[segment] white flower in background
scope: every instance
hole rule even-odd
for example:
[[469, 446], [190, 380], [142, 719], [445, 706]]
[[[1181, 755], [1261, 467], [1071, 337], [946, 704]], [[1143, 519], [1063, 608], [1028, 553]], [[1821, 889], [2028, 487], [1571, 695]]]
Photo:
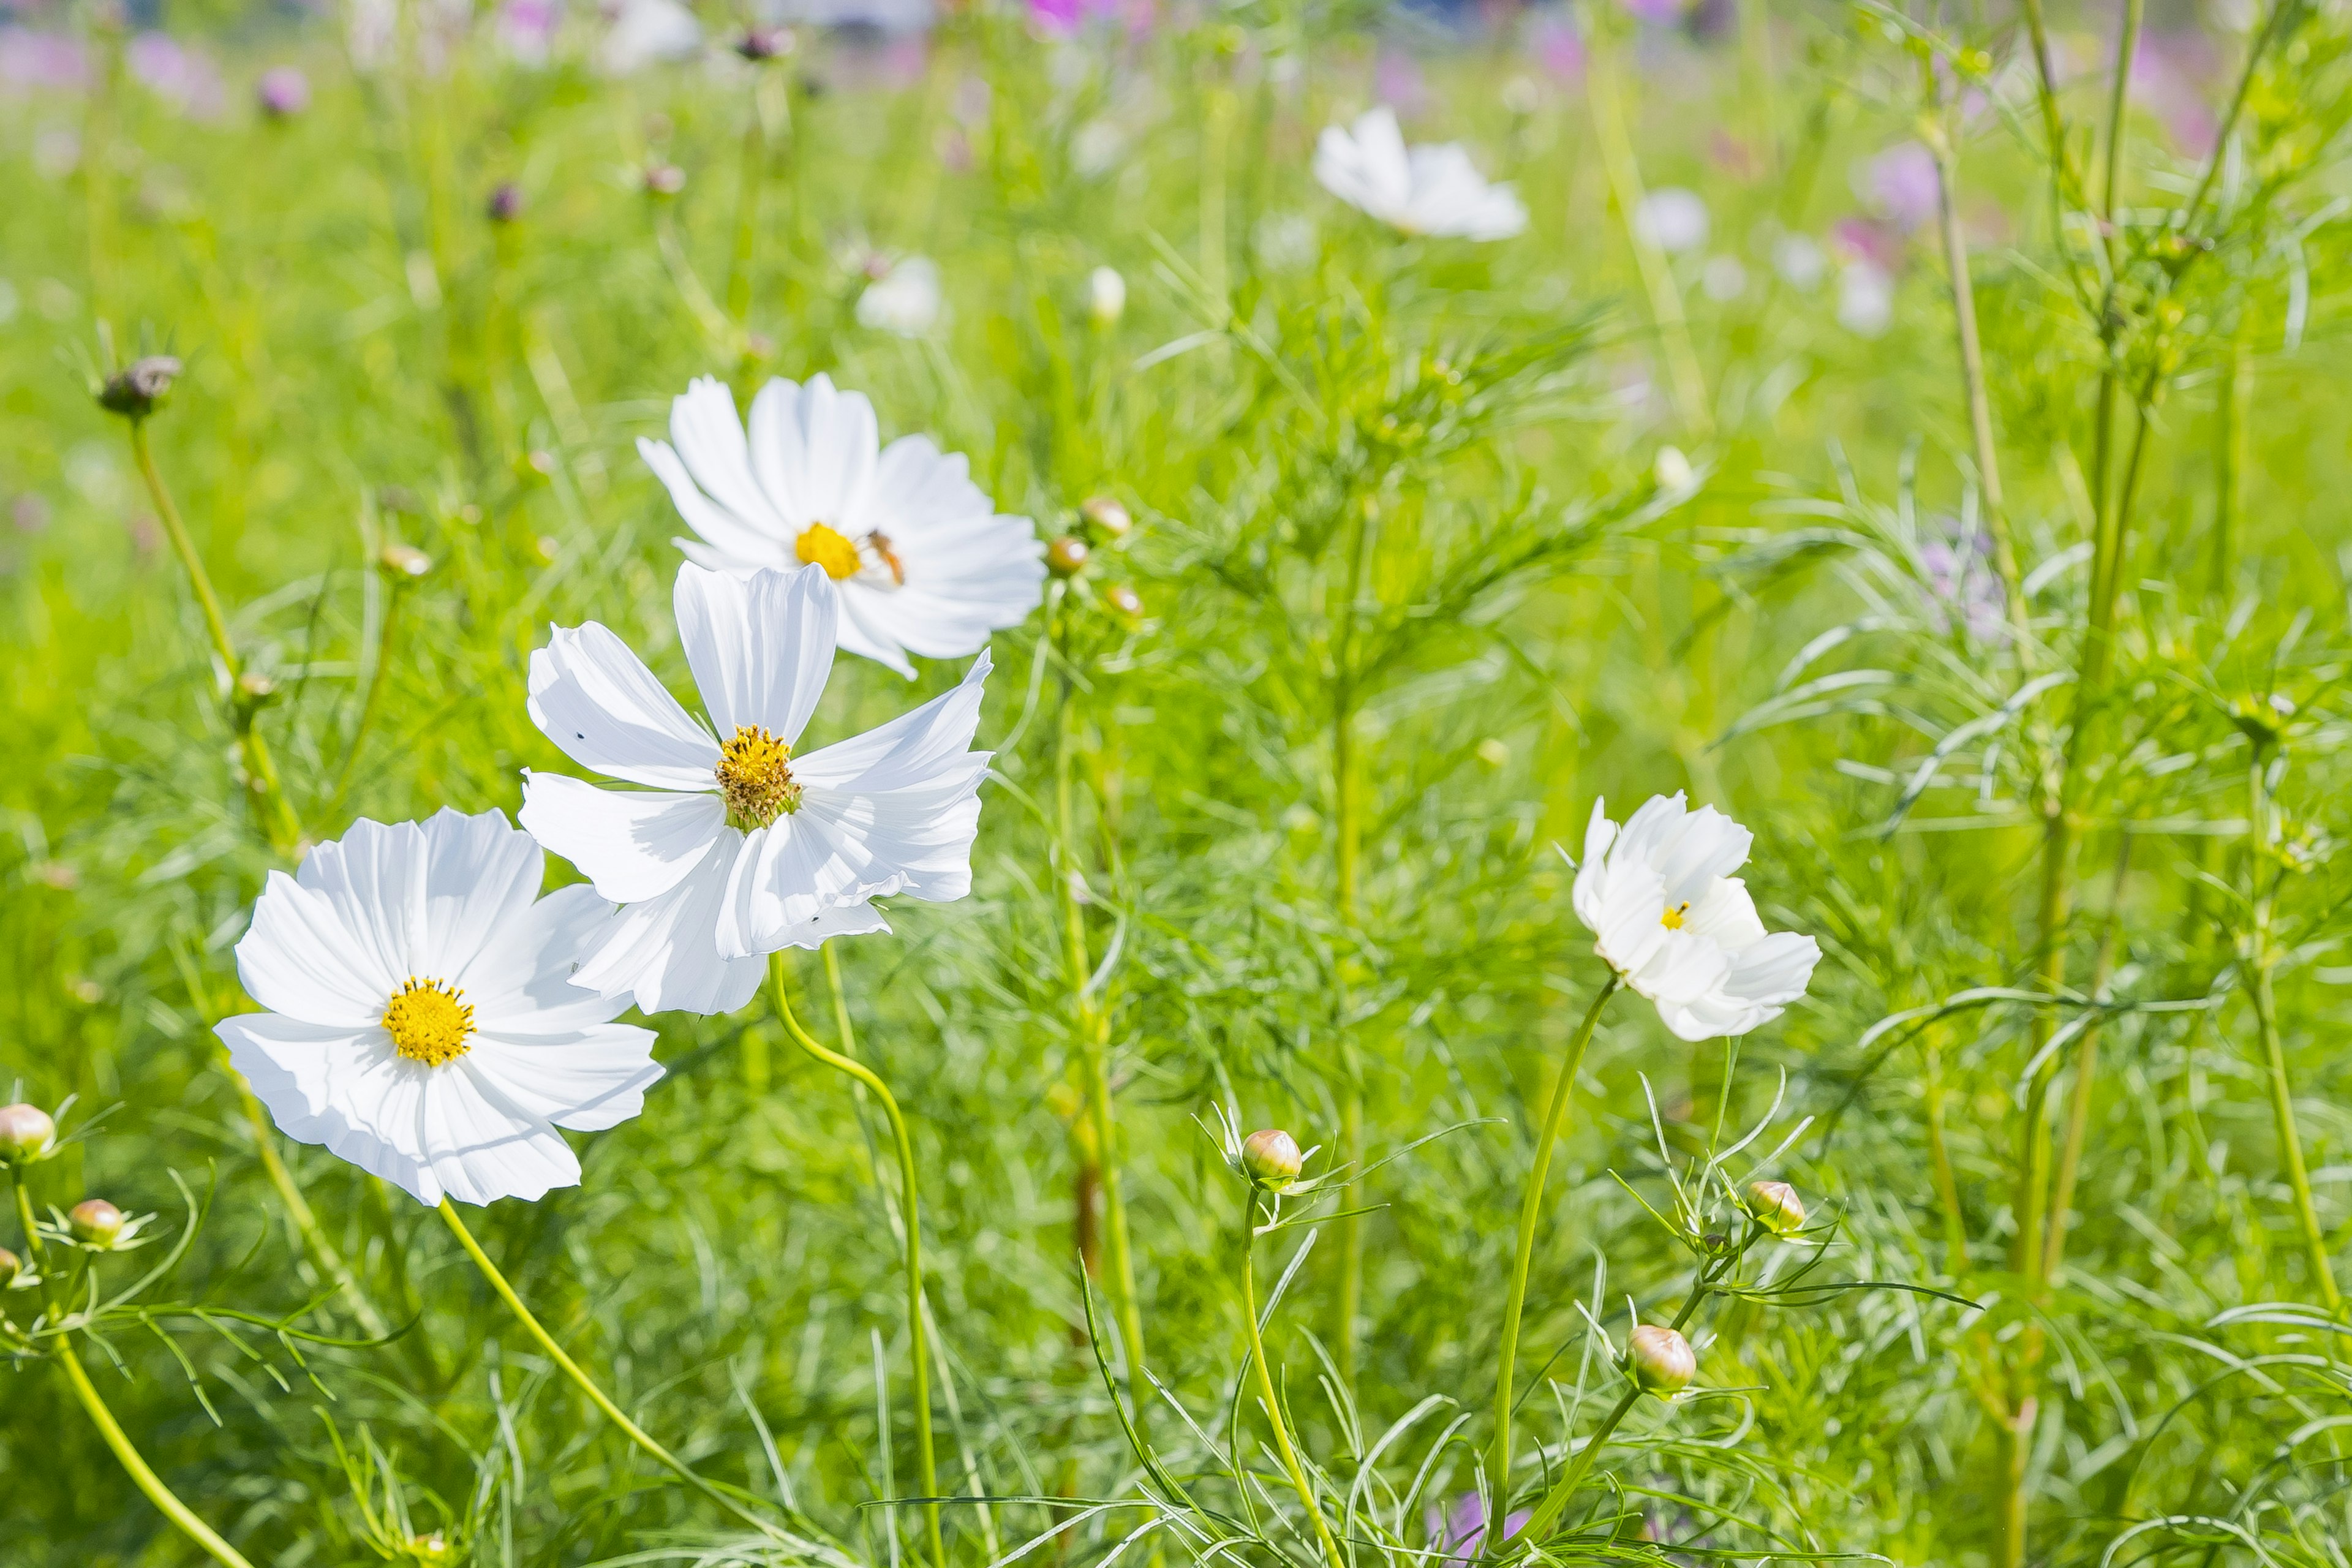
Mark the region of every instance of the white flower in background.
[[1089, 276], [1089, 313], [1096, 323], [1106, 328], [1116, 324], [1122, 315], [1127, 302], [1128, 289], [1124, 277], [1113, 268], [1101, 266], [1093, 269]]
[[861, 325], [907, 337], [922, 337], [935, 325], [940, 314], [942, 299], [939, 267], [930, 258], [915, 255], [892, 262], [884, 275], [868, 284], [856, 301], [855, 315]]
[[821, 374], [803, 384], [773, 379], [754, 397], [746, 428], [723, 382], [700, 377], [673, 404], [669, 443], [640, 439], [637, 450], [665, 484], [685, 522], [701, 541], [676, 540], [689, 560], [735, 574], [818, 564], [840, 585], [839, 647], [913, 677], [908, 653], [933, 658], [964, 658], [984, 647], [992, 630], [1018, 626], [1041, 601], [1045, 554], [1031, 519], [994, 513], [990, 499], [971, 483], [964, 457], [942, 453], [928, 437], [909, 436], [881, 446], [874, 407], [862, 394], [840, 392]]
[[1717, 255], [1709, 258], [1701, 271], [1701, 287], [1709, 299], [1720, 302], [1728, 302], [1745, 292], [1748, 283], [1747, 268], [1734, 256]]
[[1789, 232], [1780, 236], [1774, 243], [1772, 256], [1775, 270], [1791, 288], [1809, 292], [1819, 286], [1826, 274], [1829, 260], [1822, 246], [1809, 236]]
[[1710, 806], [1689, 813], [1680, 792], [1650, 799], [1619, 829], [1596, 800], [1571, 900], [1579, 918], [1596, 937], [1595, 950], [1634, 991], [1654, 1001], [1669, 1030], [1686, 1041], [1743, 1034], [1772, 1019], [1804, 993], [1820, 955], [1812, 936], [1766, 931], [1741, 879], [1731, 874], [1748, 860], [1753, 835]]
[[585, 955], [572, 982], [611, 999], [633, 995], [643, 1011], [731, 1012], [758, 989], [767, 952], [888, 928], [868, 900], [894, 894], [942, 902], [965, 896], [988, 752], [970, 751], [990, 661], [984, 649], [957, 689], [867, 733], [800, 756], [793, 750], [830, 674], [839, 595], [822, 568], [736, 575], [682, 564], [674, 594], [679, 635], [710, 723], [692, 719], [616, 635], [596, 623], [557, 631], [530, 664], [530, 714], [544, 733], [582, 766], [646, 789], [609, 791], [565, 775], [526, 772], [522, 825], [544, 846], [574, 862], [603, 897], [626, 906], [604, 939]]
[[605, 898], [579, 885], [539, 898], [544, 856], [497, 810], [468, 817], [446, 808], [427, 821], [390, 826], [362, 819], [342, 839], [313, 847], [293, 877], [273, 870], [236, 955], [242, 985], [267, 1011], [228, 1017], [215, 1027], [234, 1062], [287, 1135], [327, 1149], [432, 1205], [446, 1195], [479, 1205], [507, 1195], [532, 1199], [580, 1179], [579, 1162], [557, 1129], [602, 1131], [639, 1113], [645, 1089], [663, 1074], [650, 1056], [654, 1032], [610, 1021], [625, 1005], [572, 984], [573, 963], [617, 920]]
[[1313, 163], [1315, 177], [1328, 191], [1360, 210], [1408, 234], [1489, 241], [1516, 236], [1527, 226], [1527, 212], [1509, 183], [1487, 183], [1459, 142], [1407, 147], [1393, 110], [1383, 104], [1360, 115], [1350, 129], [1333, 125], [1321, 132]]
[[703, 32], [691, 9], [675, 0], [619, 0], [606, 5], [607, 29], [597, 49], [597, 63], [605, 75], [623, 76], [633, 74], [650, 65], [689, 58], [699, 50]]
[[1269, 271], [1285, 274], [1300, 273], [1316, 264], [1321, 243], [1313, 220], [1305, 215], [1271, 213], [1262, 216], [1253, 227], [1252, 243], [1261, 264]]
[[1695, 192], [1680, 187], [1664, 187], [1648, 193], [1635, 207], [1634, 226], [1647, 239], [1670, 256], [1697, 249], [1706, 244], [1711, 229], [1710, 216], [1705, 200]]
[[1839, 271], [1837, 319], [1845, 329], [1865, 338], [1878, 338], [1890, 328], [1894, 317], [1895, 280], [1883, 267], [1864, 257], [1849, 260]]

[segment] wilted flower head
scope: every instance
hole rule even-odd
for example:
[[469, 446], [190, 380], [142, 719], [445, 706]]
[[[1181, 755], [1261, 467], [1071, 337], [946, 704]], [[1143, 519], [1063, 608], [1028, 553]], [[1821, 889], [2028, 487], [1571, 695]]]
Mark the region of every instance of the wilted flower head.
[[524, 205], [524, 197], [520, 186], [513, 182], [506, 181], [495, 186], [485, 204], [485, 214], [493, 223], [503, 224], [512, 223], [521, 215]]
[[1695, 1353], [1683, 1334], [1669, 1327], [1645, 1324], [1634, 1328], [1629, 1336], [1626, 1358], [1627, 1372], [1643, 1391], [1664, 1399], [1687, 1387], [1696, 1374]]
[[266, 71], [257, 83], [257, 100], [263, 112], [272, 118], [286, 119], [299, 114], [310, 105], [311, 93], [309, 82], [301, 71], [290, 66], [279, 66]]
[[1672, 256], [1704, 247], [1712, 229], [1709, 213], [1704, 199], [1694, 191], [1668, 185], [1647, 193], [1638, 205], [1634, 216], [1634, 227], [1661, 250]]
[[1813, 937], [1789, 932], [1767, 933], [1741, 879], [1732, 874], [1748, 859], [1753, 835], [1709, 805], [1690, 813], [1680, 794], [1651, 798], [1620, 828], [1605, 816], [1605, 802], [1596, 801], [1573, 890], [1574, 910], [1596, 938], [1595, 950], [1632, 989], [1654, 1002], [1667, 1028], [1686, 1041], [1744, 1034], [1776, 1017], [1804, 993], [1820, 953]]
[[545, 860], [538, 846], [495, 810], [469, 817], [446, 808], [424, 823], [357, 822], [342, 839], [313, 847], [293, 877], [273, 870], [236, 953], [241, 984], [266, 1010], [227, 1018], [215, 1026], [234, 1063], [288, 1136], [320, 1145], [431, 1205], [447, 1196], [477, 1205], [510, 1195], [532, 1199], [580, 1179], [580, 1163], [558, 1129], [598, 1131], [635, 1116], [662, 1068], [651, 1059], [652, 1031], [613, 1022], [626, 1000], [607, 1000], [570, 984], [577, 960], [617, 923], [609, 901], [580, 884], [539, 898]]
[[1509, 237], [1525, 229], [1528, 213], [1509, 183], [1487, 183], [1459, 142], [1407, 147], [1391, 108], [1382, 104], [1358, 117], [1351, 129], [1330, 125], [1321, 132], [1314, 160], [1315, 177], [1331, 194], [1406, 234], [1487, 241]]

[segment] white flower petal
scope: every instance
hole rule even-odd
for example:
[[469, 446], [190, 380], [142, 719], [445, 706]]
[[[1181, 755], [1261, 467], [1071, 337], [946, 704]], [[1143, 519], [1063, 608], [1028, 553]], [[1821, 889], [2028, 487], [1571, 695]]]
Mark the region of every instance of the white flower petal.
[[652, 1029], [608, 1023], [557, 1036], [507, 1039], [482, 1035], [461, 1062], [467, 1073], [524, 1113], [576, 1131], [600, 1131], [631, 1119], [641, 1112], [645, 1090], [662, 1077], [664, 1069], [650, 1056], [656, 1037]]
[[669, 790], [698, 791], [714, 789], [719, 742], [695, 722], [619, 637], [593, 621], [576, 628], [555, 628], [549, 647], [531, 654], [529, 710], [534, 723], [576, 763], [607, 776]]
[[614, 902], [635, 902], [667, 891], [709, 854], [725, 823], [725, 801], [715, 794], [607, 790], [569, 776], [525, 770], [520, 824], [539, 843], [565, 858], [589, 878], [600, 896]]
[[740, 728], [761, 727], [789, 744], [797, 741], [824, 690], [835, 651], [838, 595], [823, 568], [810, 564], [792, 573], [765, 571], [742, 578], [686, 563], [679, 568], [673, 600], [682, 642], [704, 701], [720, 737], [731, 737]]
[[744, 836], [731, 827], [723, 829], [711, 855], [666, 894], [625, 907], [596, 947], [583, 954], [572, 983], [609, 998], [631, 995], [645, 1014], [673, 1010], [711, 1015], [730, 1012], [747, 1004], [761, 984], [764, 963], [757, 957], [720, 959], [715, 936], [719, 912]]
[[477, 955], [530, 920], [544, 875], [544, 857], [533, 837], [516, 830], [500, 810], [469, 816], [446, 807], [424, 825], [404, 824], [421, 841], [425, 900], [424, 917], [417, 925], [404, 975], [457, 981], [476, 967]]
[[793, 774], [806, 792], [862, 793], [909, 787], [963, 774], [958, 770], [984, 769], [992, 753], [969, 752], [979, 717], [985, 679], [993, 664], [984, 649], [954, 689], [860, 736], [812, 752], [793, 762]]
[[247, 992], [265, 1007], [312, 1025], [355, 1028], [374, 1026], [399, 980], [371, 942], [363, 942], [351, 932], [332, 900], [320, 890], [305, 888], [285, 873], [272, 870], [256, 907], [249, 930], [236, 950], [240, 981]]
[[562, 1136], [548, 1121], [529, 1116], [482, 1079], [455, 1067], [428, 1070], [421, 1089], [418, 1110], [418, 1162], [450, 1198], [479, 1206], [508, 1196], [536, 1200], [555, 1186], [577, 1185], [581, 1174], [578, 1160]]
[[719, 558], [739, 570], [788, 566], [795, 562], [789, 531], [779, 527], [770, 531], [739, 518], [724, 507], [704, 496], [687, 471], [684, 462], [668, 444], [640, 437], [636, 450], [669, 492], [681, 518]]
[[597, 945], [617, 919], [612, 902], [589, 885], [575, 885], [559, 889], [518, 914], [486, 940], [478, 952], [452, 978], [474, 1008], [477, 1030], [509, 1039], [568, 1036], [608, 1023], [625, 1006], [624, 1001], [590, 994], [570, 983], [582, 954]]
[[743, 426], [738, 417], [731, 392], [716, 377], [698, 377], [672, 405], [671, 437], [678, 455], [699, 489], [743, 525], [766, 537], [785, 537], [790, 530], [754, 475]]

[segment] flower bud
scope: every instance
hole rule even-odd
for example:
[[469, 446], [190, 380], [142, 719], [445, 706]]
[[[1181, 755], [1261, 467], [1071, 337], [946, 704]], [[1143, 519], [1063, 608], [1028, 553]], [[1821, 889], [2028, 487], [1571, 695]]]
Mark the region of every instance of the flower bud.
[[184, 368], [181, 360], [166, 354], [142, 357], [108, 377], [99, 395], [99, 401], [105, 409], [134, 418], [144, 418], [162, 403]]
[[0, 1289], [9, 1289], [20, 1276], [23, 1270], [22, 1263], [16, 1255], [5, 1248], [0, 1248]]
[[1121, 502], [1108, 495], [1095, 495], [1081, 503], [1079, 510], [1081, 516], [1088, 526], [1106, 537], [1113, 539], [1124, 537], [1132, 530], [1132, 516]]
[[1252, 1133], [1243, 1142], [1242, 1170], [1255, 1185], [1275, 1187], [1297, 1179], [1303, 1168], [1303, 1156], [1296, 1142], [1286, 1131], [1277, 1129], [1265, 1129]]
[[73, 1233], [78, 1239], [93, 1247], [103, 1248], [111, 1247], [123, 1232], [127, 1217], [116, 1205], [102, 1198], [89, 1198], [75, 1205], [68, 1215]]
[[238, 676], [236, 685], [236, 697], [242, 706], [257, 707], [275, 697], [278, 690], [278, 684], [272, 677], [257, 671], [247, 670]]
[[792, 52], [797, 41], [790, 28], [765, 26], [754, 26], [747, 30], [735, 44], [736, 52], [744, 59], [755, 62], [766, 61]]
[[56, 1128], [50, 1114], [26, 1102], [0, 1107], [0, 1162], [11, 1164], [29, 1163], [46, 1157], [55, 1146]]
[[311, 96], [310, 85], [302, 72], [293, 67], [282, 66], [267, 70], [258, 80], [256, 90], [257, 102], [263, 112], [271, 119], [283, 120], [297, 116], [309, 107]]
[[1114, 612], [1130, 620], [1140, 620], [1146, 612], [1145, 603], [1137, 590], [1131, 584], [1118, 584], [1105, 591], [1102, 598]]
[[1089, 548], [1084, 541], [1069, 534], [1053, 539], [1046, 551], [1046, 562], [1049, 568], [1055, 575], [1066, 578], [1076, 575], [1085, 565], [1090, 554]]
[[1111, 267], [1097, 267], [1089, 276], [1089, 312], [1096, 325], [1106, 329], [1116, 324], [1122, 316], [1127, 300], [1127, 285], [1121, 274]]
[[1637, 1326], [1629, 1336], [1626, 1363], [1629, 1373], [1643, 1391], [1663, 1398], [1672, 1396], [1688, 1385], [1696, 1374], [1696, 1356], [1685, 1337], [1674, 1329], [1654, 1325]]
[[429, 574], [434, 564], [432, 558], [420, 549], [404, 544], [394, 543], [385, 547], [379, 556], [379, 564], [389, 576], [401, 581], [420, 579]]
[[676, 196], [686, 184], [686, 175], [683, 170], [673, 164], [662, 162], [646, 165], [642, 174], [642, 185], [646, 194], [658, 197]]
[[1746, 1189], [1746, 1207], [1757, 1222], [1776, 1237], [1786, 1237], [1801, 1230], [1806, 1219], [1806, 1210], [1795, 1189], [1788, 1184], [1776, 1181], [1756, 1181]]
[[1654, 482], [1659, 490], [1670, 493], [1679, 493], [1687, 489], [1694, 481], [1694, 472], [1688, 458], [1678, 447], [1670, 445], [1660, 447], [1654, 458], [1653, 474]]
[[520, 187], [512, 182], [502, 182], [495, 187], [486, 201], [485, 211], [489, 220], [498, 224], [509, 224], [520, 218], [524, 207], [524, 198]]

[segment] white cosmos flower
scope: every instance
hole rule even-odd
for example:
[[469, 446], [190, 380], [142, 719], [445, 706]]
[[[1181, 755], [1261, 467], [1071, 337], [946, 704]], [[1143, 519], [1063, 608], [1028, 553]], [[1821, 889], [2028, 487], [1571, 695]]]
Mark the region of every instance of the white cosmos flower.
[[980, 784], [992, 753], [970, 751], [990, 660], [984, 649], [957, 689], [867, 733], [800, 756], [793, 748], [822, 695], [835, 652], [836, 589], [819, 567], [737, 576], [686, 563], [674, 595], [680, 639], [714, 731], [689, 715], [615, 635], [597, 623], [561, 629], [530, 658], [530, 714], [547, 736], [582, 766], [645, 789], [610, 791], [565, 775], [526, 772], [521, 823], [542, 845], [574, 862], [604, 898], [626, 906], [604, 941], [585, 954], [573, 982], [611, 998], [633, 994], [643, 1011], [731, 1012], [757, 991], [767, 952], [888, 928], [868, 900], [892, 894], [947, 902], [968, 893]]
[[653, 1031], [611, 1022], [624, 1005], [571, 984], [576, 957], [616, 920], [607, 900], [581, 885], [539, 898], [544, 855], [498, 810], [469, 817], [446, 808], [423, 824], [359, 821], [342, 839], [313, 847], [293, 877], [273, 870], [236, 953], [243, 986], [267, 1011], [229, 1017], [215, 1026], [234, 1062], [289, 1137], [319, 1144], [432, 1205], [446, 1195], [478, 1205], [506, 1195], [532, 1199], [580, 1179], [579, 1161], [556, 1128], [599, 1131], [635, 1116], [663, 1069], [650, 1058]]
[[926, 436], [909, 436], [881, 445], [873, 405], [861, 393], [839, 391], [821, 374], [805, 384], [771, 380], [752, 401], [747, 429], [724, 383], [701, 377], [673, 403], [669, 443], [640, 439], [638, 448], [699, 541], [675, 541], [691, 561], [735, 574], [819, 564], [840, 584], [839, 647], [913, 677], [908, 656], [962, 658], [986, 647], [991, 631], [1019, 625], [1041, 601], [1045, 550], [1029, 518], [994, 513], [991, 500], [971, 482], [965, 457], [944, 453]]
[[854, 310], [860, 325], [911, 338], [925, 336], [938, 321], [944, 302], [939, 265], [927, 257], [906, 257], [890, 264], [887, 271], [863, 289]]
[[1596, 951], [1633, 990], [1654, 1002], [1669, 1030], [1689, 1042], [1748, 1032], [1770, 1020], [1804, 994], [1820, 954], [1814, 937], [1790, 932], [1767, 933], [1741, 879], [1731, 874], [1747, 861], [1753, 839], [1750, 832], [1710, 806], [1689, 813], [1680, 792], [1648, 800], [1620, 830], [1596, 800], [1573, 892], [1574, 910], [1596, 937]]
[[1351, 130], [1335, 125], [1323, 130], [1312, 165], [1317, 180], [1334, 195], [1408, 234], [1496, 241], [1524, 230], [1528, 213], [1509, 183], [1489, 184], [1478, 171], [1461, 143], [1406, 146], [1393, 110], [1383, 104], [1359, 116]]

